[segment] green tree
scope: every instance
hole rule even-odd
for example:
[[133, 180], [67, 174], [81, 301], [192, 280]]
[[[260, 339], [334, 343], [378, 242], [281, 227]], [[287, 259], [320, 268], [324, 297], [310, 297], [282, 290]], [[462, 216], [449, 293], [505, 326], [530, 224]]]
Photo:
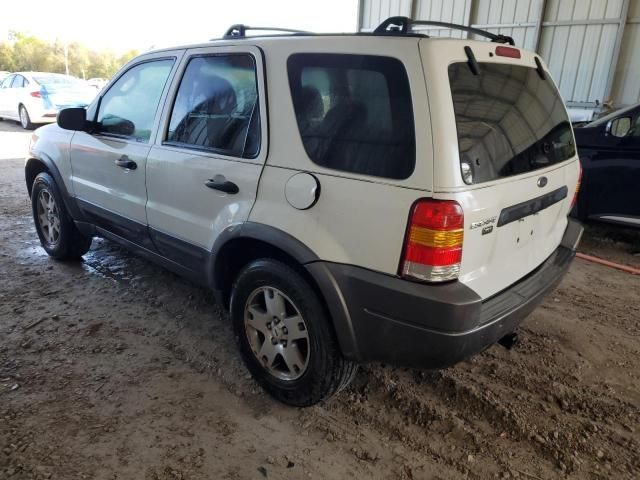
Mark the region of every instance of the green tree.
[[110, 78], [123, 65], [139, 53], [135, 50], [131, 50], [121, 55], [117, 55], [110, 51], [99, 51], [90, 49], [80, 42], [72, 42], [66, 45], [58, 40], [52, 43], [44, 41], [34, 36], [18, 32], [10, 32], [10, 41], [0, 42], [0, 70], [13, 71], [43, 71], [57, 73], [65, 73], [65, 51], [70, 74], [80, 78], [90, 78], [95, 77]]

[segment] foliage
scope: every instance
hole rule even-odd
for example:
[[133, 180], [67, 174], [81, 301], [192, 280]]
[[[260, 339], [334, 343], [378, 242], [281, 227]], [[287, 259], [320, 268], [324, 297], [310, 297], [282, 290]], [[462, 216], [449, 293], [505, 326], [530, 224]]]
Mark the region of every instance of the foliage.
[[[18, 32], [10, 32], [10, 41], [0, 42], [0, 71], [39, 71], [59, 73], [65, 73], [65, 45], [58, 41], [50, 43], [36, 37]], [[123, 65], [138, 54], [136, 50], [131, 50], [121, 55], [117, 55], [110, 51], [100, 51], [92, 50], [77, 42], [72, 42], [67, 45], [67, 61], [70, 75], [86, 79], [95, 77], [110, 78]]]

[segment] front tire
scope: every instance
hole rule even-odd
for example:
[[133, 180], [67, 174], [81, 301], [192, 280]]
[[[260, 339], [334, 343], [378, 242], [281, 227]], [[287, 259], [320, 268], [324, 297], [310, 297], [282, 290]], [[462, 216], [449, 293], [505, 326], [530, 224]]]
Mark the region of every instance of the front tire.
[[34, 124], [32, 123], [28, 112], [25, 106], [20, 104], [19, 111], [20, 124], [24, 130], [31, 130], [34, 128]]
[[32, 203], [32, 211], [36, 230], [42, 246], [51, 257], [61, 260], [78, 259], [88, 251], [93, 239], [82, 234], [76, 227], [64, 204], [63, 199], [55, 182], [49, 173], [43, 172], [37, 175], [33, 183], [31, 199]]
[[259, 259], [246, 266], [238, 275], [232, 293], [230, 310], [236, 336], [242, 356], [251, 374], [266, 391], [283, 403], [295, 406], [309, 406], [327, 399], [348, 385], [357, 370], [357, 365], [342, 356], [329, 319], [317, 295], [307, 280], [294, 269], [283, 263], [272, 259]]

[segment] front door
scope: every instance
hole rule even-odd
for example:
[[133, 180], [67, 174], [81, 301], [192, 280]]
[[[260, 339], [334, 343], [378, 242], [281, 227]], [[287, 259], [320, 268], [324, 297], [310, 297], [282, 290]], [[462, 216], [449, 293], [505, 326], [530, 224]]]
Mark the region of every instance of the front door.
[[640, 112], [636, 112], [635, 116], [631, 113], [612, 120], [604, 129], [604, 135], [598, 148], [591, 158], [591, 166], [589, 182], [589, 210], [590, 216], [610, 221], [620, 221], [640, 224], [640, 204], [637, 200], [637, 194], [640, 183]]
[[263, 62], [260, 50], [250, 46], [237, 47], [211, 47], [192, 49], [186, 53], [180, 67], [180, 80], [176, 82], [169, 93], [162, 122], [155, 142], [149, 154], [147, 166], [147, 188], [148, 192], [147, 215], [151, 234], [155, 245], [162, 255], [196, 272], [201, 272], [204, 267], [204, 260], [212, 248], [216, 238], [227, 226], [246, 221], [255, 200], [258, 182], [266, 156], [266, 128]]
[[93, 224], [143, 246], [150, 246], [145, 208], [147, 198], [145, 181], [147, 156], [149, 152], [151, 137], [158, 119], [162, 95], [177, 59], [166, 54], [159, 58], [146, 59], [126, 70], [100, 98], [96, 108], [90, 108], [87, 115], [95, 115], [95, 125], [91, 132], [76, 132], [72, 140], [70, 154], [73, 176], [73, 187], [80, 207]]

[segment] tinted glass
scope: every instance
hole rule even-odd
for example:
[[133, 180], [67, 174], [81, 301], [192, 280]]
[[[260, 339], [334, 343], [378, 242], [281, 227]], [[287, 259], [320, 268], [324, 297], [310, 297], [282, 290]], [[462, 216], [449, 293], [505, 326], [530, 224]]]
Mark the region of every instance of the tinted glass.
[[411, 97], [408, 79], [404, 66], [399, 60], [387, 57], [352, 55], [318, 54], [295, 54], [288, 58], [288, 74], [298, 126], [306, 152], [312, 161], [324, 167], [368, 175], [398, 179], [409, 178], [415, 165], [415, 138]]
[[542, 80], [534, 68], [501, 64], [480, 63], [480, 75], [473, 75], [467, 63], [453, 63], [448, 70], [452, 93], [459, 145], [460, 159], [466, 169], [471, 168], [474, 184], [528, 172], [569, 159], [575, 154], [572, 131], [561, 97], [551, 80]]
[[121, 76], [105, 94], [101, 101], [98, 116], [98, 132], [133, 138], [143, 141], [150, 139], [151, 130], [161, 95], [174, 61], [173, 59], [146, 62], [133, 67]]
[[228, 155], [244, 157], [254, 157], [258, 153], [260, 141], [259, 109], [255, 63], [253, 57], [247, 54], [229, 54], [194, 58], [190, 60], [180, 84], [171, 116], [167, 142], [173, 144], [211, 150]]

